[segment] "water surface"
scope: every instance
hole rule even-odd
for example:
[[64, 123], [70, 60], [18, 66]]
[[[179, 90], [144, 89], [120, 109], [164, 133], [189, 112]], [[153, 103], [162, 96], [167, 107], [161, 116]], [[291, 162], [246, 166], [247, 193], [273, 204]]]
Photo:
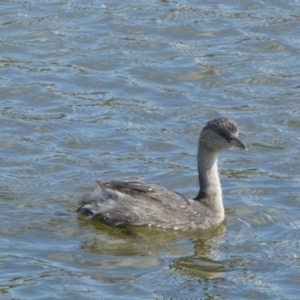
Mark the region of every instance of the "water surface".
[[[111, 298], [142, 299], [198, 298], [203, 299], [298, 299], [300, 280], [300, 196], [299, 192], [300, 96], [299, 35], [300, 5], [299, 1], [153, 1], [53, 1], [12, 1], [1, 3], [0, 21], [1, 65], [0, 72], [1, 162], [0, 189], [1, 222], [0, 233], [1, 299], [107, 299]], [[203, 232], [184, 233], [143, 228], [135, 229], [135, 235], [90, 221], [76, 215], [74, 211], [81, 196], [92, 189], [96, 178], [111, 179], [136, 176], [194, 197], [198, 190], [197, 169], [195, 156], [199, 132], [208, 120], [221, 116], [231, 117], [240, 125], [241, 139], [248, 147], [248, 151], [228, 150], [220, 154], [219, 166], [226, 209], [226, 221], [217, 228]]]

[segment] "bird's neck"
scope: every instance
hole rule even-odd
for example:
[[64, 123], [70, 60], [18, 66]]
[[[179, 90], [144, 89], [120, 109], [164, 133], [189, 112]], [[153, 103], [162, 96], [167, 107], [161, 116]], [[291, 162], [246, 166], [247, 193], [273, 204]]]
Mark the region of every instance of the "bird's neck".
[[218, 158], [218, 151], [210, 151], [206, 149], [199, 147], [198, 152], [197, 158], [198, 162], [198, 169], [200, 189], [199, 193], [195, 199], [201, 201], [205, 205], [209, 207], [214, 211], [219, 214], [224, 214], [224, 209], [222, 197], [222, 191], [218, 171], [218, 164], [217, 166]]

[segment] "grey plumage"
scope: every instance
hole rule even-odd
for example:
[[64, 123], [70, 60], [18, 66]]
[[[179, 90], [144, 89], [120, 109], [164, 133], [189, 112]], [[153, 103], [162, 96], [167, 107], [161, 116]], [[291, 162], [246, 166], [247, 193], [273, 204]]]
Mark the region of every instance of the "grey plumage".
[[200, 189], [198, 194], [194, 200], [155, 184], [151, 184], [137, 179], [131, 179], [116, 181], [107, 181], [97, 180], [98, 185], [94, 191], [86, 195], [81, 200], [76, 211], [93, 219], [97, 219], [105, 224], [112, 226], [127, 225], [142, 225], [181, 230], [197, 230], [206, 229], [217, 225], [224, 220], [224, 210], [221, 186], [218, 173], [217, 163], [218, 151], [229, 148], [233, 146], [243, 149], [247, 149], [238, 138], [238, 128], [235, 122], [228, 118], [222, 117], [208, 122], [201, 132], [198, 144], [198, 152], [197, 157]]

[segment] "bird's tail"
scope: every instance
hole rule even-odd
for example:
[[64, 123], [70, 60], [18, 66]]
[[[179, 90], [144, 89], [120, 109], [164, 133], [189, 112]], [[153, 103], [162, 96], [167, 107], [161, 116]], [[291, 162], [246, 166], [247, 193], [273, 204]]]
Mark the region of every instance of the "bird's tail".
[[102, 185], [100, 181], [97, 181], [97, 187], [91, 192], [83, 196], [79, 203], [79, 205], [76, 211], [81, 214], [89, 217], [92, 218], [103, 213], [104, 212], [113, 209], [116, 205], [118, 199], [117, 195], [118, 196], [115, 192], [105, 188], [104, 185]]

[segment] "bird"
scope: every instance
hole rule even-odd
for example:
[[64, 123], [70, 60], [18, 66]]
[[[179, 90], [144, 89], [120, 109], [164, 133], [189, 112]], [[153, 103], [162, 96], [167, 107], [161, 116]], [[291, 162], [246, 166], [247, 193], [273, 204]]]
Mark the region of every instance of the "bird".
[[129, 179], [105, 181], [100, 179], [96, 180], [97, 184], [96, 188], [91, 192], [82, 197], [77, 208], [77, 212], [90, 218], [95, 219], [106, 225], [114, 227], [139, 226], [144, 226], [185, 231], [196, 231], [203, 230], [215, 227], [222, 223], [225, 217], [225, 213], [222, 195], [222, 191], [218, 171], [218, 152], [231, 147], [247, 150], [244, 144], [239, 140], [238, 136], [239, 132], [237, 124], [231, 119], [226, 117], [220, 117], [207, 122], [200, 134], [198, 145], [197, 159], [198, 167], [199, 191], [196, 197], [192, 199], [181, 194], [156, 184], [149, 183], [135, 178]]

